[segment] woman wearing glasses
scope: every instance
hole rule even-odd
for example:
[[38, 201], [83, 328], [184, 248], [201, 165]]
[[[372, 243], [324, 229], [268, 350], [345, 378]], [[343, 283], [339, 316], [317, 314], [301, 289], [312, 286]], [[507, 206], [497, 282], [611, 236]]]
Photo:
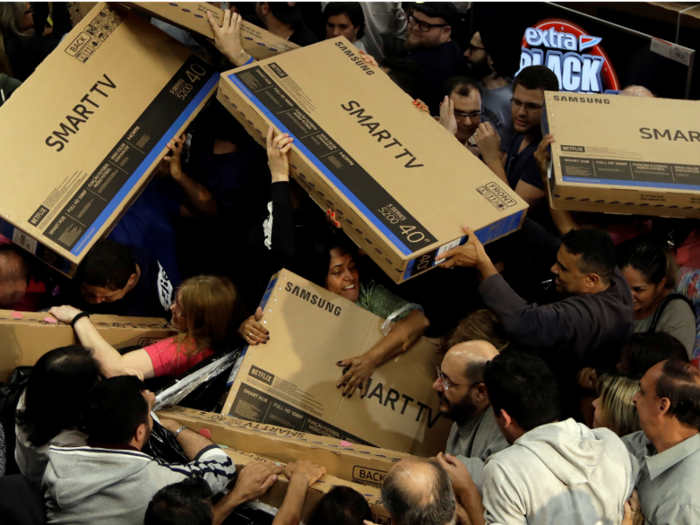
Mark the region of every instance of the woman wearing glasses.
[[231, 341], [236, 332], [231, 330], [241, 321], [237, 316], [239, 306], [235, 289], [229, 280], [221, 277], [203, 275], [187, 279], [177, 291], [175, 300], [170, 308], [173, 314], [171, 324], [178, 330], [178, 335], [122, 355], [106, 341], [94, 327], [87, 314], [71, 306], [54, 307], [49, 312], [60, 321], [72, 325], [81, 344], [94, 350], [94, 356], [100, 364], [103, 374], [109, 377], [131, 373], [145, 379], [163, 376], [179, 376], [191, 367], [208, 357]]

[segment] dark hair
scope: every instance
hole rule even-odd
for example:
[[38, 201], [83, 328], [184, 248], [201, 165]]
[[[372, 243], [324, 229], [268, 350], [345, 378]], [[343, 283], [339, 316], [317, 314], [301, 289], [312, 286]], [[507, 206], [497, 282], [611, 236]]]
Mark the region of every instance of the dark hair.
[[101, 240], [95, 244], [86, 256], [80, 267], [80, 281], [87, 284], [111, 290], [121, 290], [126, 286], [131, 275], [135, 273], [136, 263], [131, 251], [128, 247], [111, 240]]
[[432, 2], [415, 3], [411, 6], [415, 11], [419, 11], [432, 18], [441, 18], [453, 29], [455, 29], [455, 25], [459, 22], [460, 14], [453, 2]]
[[671, 359], [683, 362], [689, 362], [686, 350], [683, 344], [673, 336], [664, 332], [647, 332], [634, 334], [628, 338], [623, 347], [621, 354], [620, 371], [626, 375], [639, 379], [654, 365], [665, 360]]
[[[453, 521], [456, 505], [450, 480], [443, 468], [434, 460], [414, 458], [415, 459], [405, 459], [398, 463], [385, 478], [381, 490], [383, 504], [394, 520], [400, 525], [445, 525]], [[422, 464], [429, 467], [433, 475], [433, 481], [429, 487], [422, 486], [415, 490], [407, 490], [400, 478], [407, 478], [400, 473], [417, 464]]]
[[[7, 244], [0, 244], [0, 284], [7, 284], [22, 280], [28, 283], [30, 279], [29, 265], [25, 256], [15, 245]], [[11, 259], [15, 259], [14, 263]]]
[[385, 68], [389, 69], [388, 75], [392, 81], [413, 98], [417, 98], [420, 88], [422, 80], [422, 72], [416, 62], [404, 58], [394, 57], [387, 57], [382, 60], [381, 66]]
[[700, 370], [688, 362], [673, 360], [668, 360], [663, 364], [662, 373], [656, 384], [656, 395], [660, 398], [668, 398], [671, 405], [667, 413], [675, 418], [684, 425], [700, 430]]
[[143, 525], [211, 525], [214, 518], [211, 502], [212, 492], [208, 483], [200, 477], [192, 477], [165, 487], [159, 490], [153, 497], [147, 508]]
[[476, 82], [473, 78], [466, 76], [457, 76], [448, 80], [445, 84], [443, 90], [444, 96], [450, 96], [453, 92], [457, 95], [466, 97], [470, 95], [472, 91], [476, 90], [477, 92], [482, 93]]
[[343, 232], [324, 229], [317, 229], [309, 241], [309, 253], [306, 259], [306, 266], [303, 270], [302, 276], [321, 287], [325, 287], [331, 259], [331, 250], [335, 248], [340, 248], [347, 253], [351, 253], [354, 257], [355, 246]]
[[360, 2], [329, 2], [323, 11], [324, 23], [325, 24], [331, 16], [336, 16], [344, 14], [349, 18], [354, 27], [360, 27], [357, 36], [358, 40], [364, 36], [365, 22], [365, 17]]
[[88, 394], [83, 415], [85, 429], [92, 441], [121, 445], [129, 445], [138, 427], [142, 424], [147, 424], [149, 415], [148, 404], [142, 393], [145, 388], [142, 382], [134, 376], [117, 376], [97, 383]]
[[616, 257], [614, 244], [608, 233], [597, 229], [584, 228], [572, 230], [562, 237], [561, 242], [568, 252], [574, 255], [582, 255], [577, 263], [578, 269], [585, 273], [596, 273], [604, 283], [608, 283], [616, 267]]
[[544, 91], [559, 91], [559, 82], [557, 77], [552, 70], [545, 66], [530, 66], [521, 70], [519, 74], [515, 78], [513, 85], [513, 94], [518, 85], [522, 85], [525, 89], [531, 90], [540, 89]]
[[370, 507], [363, 495], [350, 487], [340, 486], [336, 486], [321, 498], [306, 521], [306, 525], [358, 525], [362, 524], [364, 520], [372, 521], [372, 515]]
[[526, 353], [513, 351], [500, 354], [487, 363], [484, 373], [484, 382], [487, 388], [491, 404], [495, 412], [499, 413], [501, 409], [505, 410], [517, 423], [526, 432], [541, 425], [550, 423], [560, 419], [560, 409], [559, 392], [555, 376], [542, 359]]
[[489, 342], [500, 352], [509, 347], [509, 337], [498, 317], [493, 311], [486, 309], [481, 309], [472, 313], [464, 319], [450, 332], [444, 337], [440, 346], [442, 350], [446, 351], [458, 344], [466, 341], [481, 340]]
[[79, 346], [66, 346], [49, 351], [37, 361], [28, 380], [25, 392], [25, 409], [16, 413], [17, 424], [24, 428], [32, 445], [36, 447], [43, 446], [65, 429], [80, 428], [79, 412], [89, 390], [98, 382], [100, 375], [99, 363], [95, 360], [90, 349]]
[[657, 244], [649, 242], [638, 242], [631, 247], [625, 254], [620, 267], [623, 268], [630, 266], [640, 272], [648, 283], [656, 285], [666, 278], [665, 288], [672, 289], [676, 283], [678, 267], [674, 257], [672, 251]]

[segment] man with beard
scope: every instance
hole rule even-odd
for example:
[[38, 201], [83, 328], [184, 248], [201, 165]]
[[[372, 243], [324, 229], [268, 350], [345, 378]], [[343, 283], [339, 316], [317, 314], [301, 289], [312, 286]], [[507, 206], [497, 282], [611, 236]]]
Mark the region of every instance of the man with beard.
[[544, 106], [544, 91], [559, 91], [559, 83], [555, 74], [545, 66], [531, 66], [523, 69], [516, 78], [513, 85], [513, 95], [511, 99], [511, 111], [514, 131], [518, 136], [508, 150], [504, 166], [500, 152], [500, 137], [489, 123], [481, 123], [474, 136], [485, 164], [532, 207], [545, 196], [544, 185], [534, 154], [537, 150], [541, 137], [541, 119]]
[[499, 354], [496, 348], [486, 341], [469, 341], [455, 345], [446, 353], [442, 363], [438, 370], [438, 377], [433, 386], [440, 399], [440, 409], [441, 415], [454, 421], [446, 447], [446, 453], [455, 456], [467, 467], [476, 486], [480, 489], [485, 461], [492, 455], [509, 446], [505, 438], [498, 428], [483, 379], [483, 372], [488, 362]]
[[468, 74], [480, 82], [483, 104], [483, 111], [482, 120], [491, 124], [501, 138], [501, 151], [508, 151], [515, 137], [513, 130], [511, 111], [511, 99], [513, 95], [513, 79], [520, 66], [521, 43], [518, 37], [503, 27], [497, 26], [485, 26], [474, 34], [464, 53]]
[[480, 124], [482, 112], [482, 101], [479, 88], [472, 78], [465, 76], [460, 76], [450, 79], [447, 83], [444, 91], [445, 96], [440, 106], [440, 123], [449, 131], [463, 144], [469, 148], [475, 155], [479, 155], [478, 149], [470, 144], [468, 142]]
[[420, 68], [422, 75], [422, 83], [418, 98], [425, 102], [431, 110], [432, 114], [437, 114], [438, 106], [441, 100], [443, 87], [449, 79], [462, 73], [464, 69], [464, 60], [461, 49], [457, 43], [451, 39], [452, 31], [452, 25], [458, 21], [459, 14], [453, 4], [449, 2], [428, 2], [416, 5], [408, 18], [408, 27], [405, 48], [408, 53], [406, 58], [416, 63]]

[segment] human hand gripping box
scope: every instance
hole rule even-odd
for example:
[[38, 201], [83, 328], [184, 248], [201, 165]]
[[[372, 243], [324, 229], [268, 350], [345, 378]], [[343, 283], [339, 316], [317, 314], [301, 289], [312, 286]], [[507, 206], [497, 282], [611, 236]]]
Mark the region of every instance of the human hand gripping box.
[[[15, 368], [19, 366], [33, 366], [40, 357], [50, 350], [79, 343], [71, 326], [57, 322], [54, 318], [46, 313], [16, 312], [0, 309], [0, 382], [7, 381]], [[91, 315], [91, 321], [101, 335], [109, 344], [118, 349], [136, 345], [145, 346], [162, 339], [176, 335], [177, 331], [163, 318], [130, 317], [107, 315]]]
[[213, 68], [180, 43], [124, 7], [100, 3], [82, 19], [28, 79], [0, 109], [0, 186], [0, 232], [25, 249], [68, 276], [73, 276], [78, 265], [95, 242], [107, 234], [140, 193], [167, 150], [166, 144], [187, 126], [215, 90], [219, 75]]
[[[127, 5], [134, 9], [143, 11], [157, 18], [212, 39], [214, 35], [207, 17], [207, 11], [211, 12], [217, 23], [221, 26], [223, 22], [224, 12], [221, 8], [206, 2], [128, 2]], [[256, 59], [260, 60], [299, 48], [297, 44], [292, 43], [248, 22], [243, 20], [241, 24], [241, 41], [244, 50]]]
[[228, 416], [177, 406], [167, 406], [157, 412], [159, 417], [174, 419], [183, 425], [198, 431], [204, 428], [209, 429], [213, 442], [235, 449], [262, 455], [284, 463], [299, 460], [309, 460], [325, 467], [327, 474], [352, 482], [380, 488], [386, 474], [399, 460], [414, 457], [404, 453], [352, 443], [332, 437], [320, 436], [269, 424], [248, 421]]
[[423, 337], [411, 349], [376, 369], [369, 381], [366, 398], [361, 399], [358, 392], [348, 400], [336, 386], [343, 372], [336, 362], [365, 353], [384, 337], [381, 328], [384, 320], [347, 300], [283, 269], [272, 278], [262, 301], [263, 323], [270, 333], [270, 340], [264, 345], [248, 346], [224, 406], [222, 414], [256, 422], [274, 425], [364, 445], [370, 445], [425, 457], [433, 456], [444, 449], [451, 426], [450, 422], [440, 415], [437, 393], [432, 388], [441, 359], [434, 344]]
[[264, 144], [269, 125], [294, 137], [291, 153], [291, 174], [323, 209], [332, 208], [344, 230], [395, 282], [400, 283], [435, 267], [441, 252], [467, 241], [462, 226], [469, 225], [484, 244], [516, 230], [520, 225], [528, 205], [428, 114], [415, 108], [410, 98], [378, 68], [364, 63], [357, 50], [341, 36], [230, 71], [222, 75], [217, 97], [259, 143]]
[[700, 217], [700, 102], [696, 101], [574, 93], [545, 92], [545, 112], [542, 119], [544, 131], [554, 134], [556, 143], [552, 145], [552, 157], [548, 183], [551, 207], [563, 210], [694, 218]]

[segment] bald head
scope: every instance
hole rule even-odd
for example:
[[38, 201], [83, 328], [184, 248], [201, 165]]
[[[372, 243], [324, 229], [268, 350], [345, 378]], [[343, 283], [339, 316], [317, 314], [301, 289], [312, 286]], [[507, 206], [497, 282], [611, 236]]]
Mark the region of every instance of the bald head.
[[648, 89], [642, 86], [631, 85], [623, 89], [618, 95], [625, 96], [635, 97], [650, 98], [654, 98], [654, 94]]
[[384, 480], [382, 487], [382, 499], [393, 520], [399, 525], [448, 525], [454, 523], [456, 505], [451, 485], [448, 476], [436, 461], [419, 458], [403, 459], [391, 469]]
[[490, 343], [486, 341], [466, 341], [453, 346], [445, 355], [443, 362], [449, 368], [455, 370], [462, 370], [463, 377], [468, 381], [483, 381], [483, 370], [487, 362], [491, 360], [499, 354], [496, 348]]

